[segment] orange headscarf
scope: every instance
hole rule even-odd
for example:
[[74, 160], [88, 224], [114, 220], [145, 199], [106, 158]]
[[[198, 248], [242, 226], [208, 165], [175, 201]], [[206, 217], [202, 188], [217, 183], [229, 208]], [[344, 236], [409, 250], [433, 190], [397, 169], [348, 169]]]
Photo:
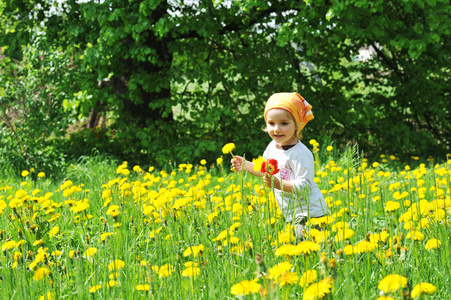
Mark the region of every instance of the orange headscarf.
[[283, 109], [289, 112], [294, 118], [298, 126], [297, 134], [301, 131], [306, 124], [308, 122], [314, 118], [312, 111], [311, 112], [312, 107], [302, 96], [297, 93], [274, 93], [268, 100], [265, 109], [264, 113], [265, 121], [267, 120], [267, 115], [269, 110], [274, 109]]

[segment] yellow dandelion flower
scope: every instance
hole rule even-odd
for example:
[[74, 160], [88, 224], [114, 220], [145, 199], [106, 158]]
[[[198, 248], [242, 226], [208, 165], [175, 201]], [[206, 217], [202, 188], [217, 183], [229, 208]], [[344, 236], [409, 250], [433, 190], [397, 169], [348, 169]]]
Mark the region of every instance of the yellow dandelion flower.
[[260, 289], [261, 289], [261, 285], [257, 283], [258, 278], [253, 280], [244, 280], [236, 284], [231, 287], [231, 293], [234, 295], [239, 296], [253, 294], [259, 293]]
[[91, 293], [95, 293], [97, 290], [101, 289], [102, 285], [98, 284], [100, 285], [96, 285], [89, 288], [89, 292]]
[[400, 207], [400, 203], [395, 201], [387, 201], [385, 205], [385, 211], [388, 212], [392, 212], [396, 210]]
[[49, 232], [49, 237], [52, 238], [58, 234], [59, 230], [59, 226], [56, 226], [52, 228]]
[[395, 292], [402, 288], [403, 288], [407, 286], [407, 278], [403, 276], [396, 274], [390, 274], [380, 281], [377, 288], [385, 293]]
[[416, 230], [409, 232], [406, 237], [407, 238], [411, 238], [416, 241], [420, 241], [424, 240], [424, 234], [417, 230]]
[[14, 241], [8, 241], [4, 243], [3, 243], [1, 248], [2, 250], [3, 251], [10, 250], [14, 248], [15, 246], [16, 248], [16, 242]]
[[21, 172], [21, 176], [24, 177], [28, 176], [29, 175], [29, 171], [28, 170], [24, 170]]
[[212, 241], [219, 241], [224, 239], [227, 238], [228, 232], [227, 230], [223, 230], [216, 238], [212, 239]]
[[102, 242], [104, 242], [107, 237], [115, 234], [111, 232], [107, 232], [102, 234], [101, 233], [100, 240]]
[[254, 165], [253, 167], [254, 171], [261, 171], [261, 168], [264, 161], [265, 163], [265, 159], [261, 156], [256, 159], [253, 159], [252, 161]]
[[299, 277], [296, 273], [292, 272], [287, 272], [280, 276], [278, 281], [280, 286], [282, 287], [286, 285], [291, 285], [295, 284], [299, 281]]
[[164, 227], [160, 227], [156, 229], [151, 231], [149, 235], [149, 238], [154, 238], [163, 228]]
[[89, 203], [88, 203], [84, 201], [77, 201], [74, 206], [71, 207], [70, 210], [71, 211], [75, 213], [78, 213], [83, 211], [89, 208], [90, 207]]
[[45, 277], [50, 274], [50, 270], [44, 267], [43, 267], [35, 270], [35, 274], [33, 278], [37, 281], [41, 280]]
[[97, 252], [97, 248], [96, 248], [92, 247], [94, 248], [89, 248], [85, 251], [84, 256], [84, 257], [88, 259], [94, 256]]
[[173, 265], [169, 264], [166, 264], [159, 267], [158, 272], [159, 277], [162, 278], [169, 277], [173, 273], [174, 269]]
[[314, 242], [310, 241], [303, 241], [296, 246], [296, 247], [299, 254], [309, 255], [311, 251], [319, 251], [320, 249], [320, 245]]
[[325, 217], [315, 218], [310, 218], [306, 223], [307, 226], [312, 225], [322, 226], [330, 224], [334, 222], [334, 218], [331, 216], [323, 216]]
[[416, 285], [411, 292], [411, 297], [413, 298], [417, 298], [423, 295], [428, 295], [433, 293], [438, 289], [433, 285], [432, 284], [425, 282], [423, 282]]
[[144, 284], [136, 286], [136, 290], [143, 291], [149, 291], [150, 289], [150, 285], [148, 284]]
[[291, 256], [300, 254], [298, 252], [298, 251], [297, 247], [291, 244], [286, 244], [281, 246], [275, 251], [275, 255], [278, 256], [286, 255]]
[[370, 243], [372, 242], [366, 240], [362, 240], [354, 245], [353, 248], [353, 252], [356, 254], [358, 254], [366, 252], [371, 252], [373, 251], [375, 247], [374, 243]]
[[225, 154], [232, 153], [232, 150], [235, 149], [235, 144], [233, 143], [229, 143], [225, 145], [224, 145], [222, 149], [222, 152]]
[[289, 262], [283, 262], [276, 265], [269, 269], [269, 271], [268, 278], [273, 279], [280, 277], [282, 275], [290, 270], [294, 266]]
[[300, 281], [300, 286], [305, 288], [306, 287], [311, 283], [317, 280], [317, 271], [315, 270], [308, 270], [302, 274]]
[[209, 223], [213, 223], [218, 217], [219, 213], [218, 215], [218, 212], [214, 212], [210, 213], [207, 217], [207, 218], [209, 222]]
[[200, 268], [193, 266], [189, 267], [188, 267], [182, 272], [182, 276], [185, 277], [196, 277], [200, 275]]
[[45, 173], [43, 172], [39, 172], [38, 175], [39, 178], [41, 178], [45, 177]]
[[47, 292], [47, 293], [38, 298], [38, 300], [50, 300], [54, 299], [51, 292]]
[[193, 246], [189, 247], [184, 251], [183, 256], [186, 257], [192, 255], [195, 257], [201, 256], [204, 250], [204, 246], [202, 245], [198, 245], [200, 246]]
[[354, 234], [355, 233], [352, 229], [346, 228], [341, 228], [343, 229], [339, 229], [336, 236], [335, 237], [335, 241], [338, 242], [351, 238]]
[[331, 292], [332, 284], [333, 282], [332, 278], [328, 277], [316, 283], [314, 283], [308, 287], [305, 291], [303, 296], [303, 300], [312, 300], [321, 299]]
[[377, 300], [394, 300], [392, 297], [388, 296], [381, 296], [376, 299]]
[[108, 266], [109, 271], [119, 270], [125, 267], [125, 262], [121, 261], [123, 260], [116, 259], [116, 260], [110, 262]]
[[425, 249], [428, 250], [440, 248], [441, 242], [440, 240], [436, 239], [432, 238], [434, 239], [430, 239], [426, 242]]
[[111, 205], [108, 209], [106, 213], [106, 215], [111, 215], [113, 217], [117, 217], [119, 215], [120, 211], [119, 212], [120, 207], [117, 205]]
[[107, 287], [110, 287], [119, 286], [119, 282], [115, 280], [109, 280], [107, 283]]

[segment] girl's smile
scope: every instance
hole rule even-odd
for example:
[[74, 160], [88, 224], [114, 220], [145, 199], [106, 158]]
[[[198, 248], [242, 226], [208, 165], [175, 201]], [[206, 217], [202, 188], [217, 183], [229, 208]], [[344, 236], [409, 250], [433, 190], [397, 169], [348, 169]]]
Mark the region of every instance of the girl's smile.
[[296, 134], [296, 124], [293, 118], [289, 112], [283, 109], [270, 109], [267, 114], [267, 131], [271, 138], [275, 141], [278, 146], [283, 146], [296, 144], [298, 140]]

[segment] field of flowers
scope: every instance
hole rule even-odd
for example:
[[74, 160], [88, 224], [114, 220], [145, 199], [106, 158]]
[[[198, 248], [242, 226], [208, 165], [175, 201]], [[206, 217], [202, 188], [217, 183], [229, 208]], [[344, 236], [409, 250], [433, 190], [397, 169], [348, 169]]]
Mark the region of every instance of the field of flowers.
[[68, 178], [61, 182], [54, 182], [38, 170], [23, 170], [20, 180], [0, 177], [0, 294], [3, 299], [192, 299], [328, 299], [451, 299], [450, 191], [451, 161], [435, 162], [428, 160], [411, 169], [407, 164], [397, 168], [391, 167], [396, 158], [381, 155], [379, 163], [353, 157], [353, 148], [339, 155], [329, 145], [319, 161], [318, 145], [312, 141], [318, 164], [316, 180], [326, 199], [331, 214], [307, 224], [305, 241], [296, 240], [291, 226], [284, 221], [270, 190], [263, 187], [261, 179], [244, 173], [234, 173], [229, 170], [230, 154], [222, 154], [211, 166], [203, 160], [198, 164], [181, 164], [165, 171], [131, 166], [126, 162], [112, 168], [87, 170], [84, 177]]

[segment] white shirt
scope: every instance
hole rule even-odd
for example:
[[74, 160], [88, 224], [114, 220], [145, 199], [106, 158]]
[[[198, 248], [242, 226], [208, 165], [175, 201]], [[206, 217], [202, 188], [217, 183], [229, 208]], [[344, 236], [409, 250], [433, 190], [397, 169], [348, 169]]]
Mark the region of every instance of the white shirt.
[[[287, 222], [289, 222], [294, 218], [302, 216], [307, 217], [319, 217], [325, 215], [328, 211], [323, 195], [314, 181], [315, 170], [314, 169], [314, 160], [312, 152], [300, 141], [294, 146], [287, 150], [277, 149], [275, 141], [271, 141], [262, 155], [266, 159], [276, 159], [280, 170], [275, 176], [281, 180], [281, 186], [284, 180], [292, 182], [295, 189], [295, 193], [284, 192], [274, 188], [274, 194], [280, 208], [284, 215]], [[306, 197], [309, 201], [304, 201]]]

